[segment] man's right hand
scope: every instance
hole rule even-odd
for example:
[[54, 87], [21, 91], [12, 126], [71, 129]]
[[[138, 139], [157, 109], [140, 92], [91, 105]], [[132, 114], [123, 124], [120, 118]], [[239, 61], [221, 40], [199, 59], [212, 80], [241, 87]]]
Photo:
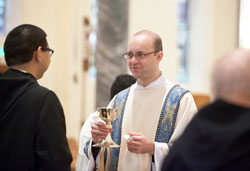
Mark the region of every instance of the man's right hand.
[[92, 141], [94, 145], [96, 143], [101, 143], [103, 139], [105, 139], [110, 131], [113, 131], [106, 128], [106, 124], [101, 121], [99, 121], [97, 122], [91, 126]]

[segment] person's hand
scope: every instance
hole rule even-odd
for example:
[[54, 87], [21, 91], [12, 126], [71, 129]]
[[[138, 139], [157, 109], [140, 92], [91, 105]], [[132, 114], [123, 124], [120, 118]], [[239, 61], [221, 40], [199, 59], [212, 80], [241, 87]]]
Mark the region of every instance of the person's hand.
[[101, 121], [99, 121], [97, 122], [91, 126], [91, 131], [93, 144], [97, 143], [101, 143], [103, 139], [105, 139], [110, 131], [111, 133], [112, 131], [112, 129], [108, 129], [106, 128], [106, 124]]
[[155, 145], [154, 142], [151, 141], [146, 138], [143, 134], [139, 133], [130, 133], [128, 134], [132, 137], [127, 141], [127, 146], [129, 151], [133, 153], [139, 154], [143, 154], [148, 153], [152, 155], [154, 154]]

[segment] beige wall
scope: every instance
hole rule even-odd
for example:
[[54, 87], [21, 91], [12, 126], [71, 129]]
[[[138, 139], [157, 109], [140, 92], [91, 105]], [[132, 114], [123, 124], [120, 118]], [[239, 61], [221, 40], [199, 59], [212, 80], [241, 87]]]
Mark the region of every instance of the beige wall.
[[160, 67], [164, 75], [171, 81], [176, 82], [177, 80], [178, 64], [179, 62], [177, 54], [177, 49], [176, 45], [177, 39], [177, 0], [157, 0], [157, 2], [152, 0], [137, 0], [135, 1], [130, 1], [129, 22], [129, 36], [139, 31], [144, 29], [148, 29], [153, 31], [160, 35], [162, 39], [164, 52], [164, 57], [160, 65]]
[[[29, 23], [37, 25], [44, 29], [48, 35], [48, 40], [51, 48], [55, 50], [49, 70], [39, 82], [43, 85], [55, 91], [62, 103], [65, 112], [67, 128], [67, 135], [78, 140], [81, 122], [93, 109], [95, 84], [93, 79], [89, 78], [87, 73], [82, 73], [82, 58], [84, 53], [83, 42], [83, 30], [82, 19], [85, 15], [89, 16], [91, 7], [90, 0], [8, 0], [11, 4], [12, 10], [7, 23], [9, 30], [18, 24]], [[192, 4], [191, 7], [193, 16], [191, 20], [192, 24], [191, 32], [190, 63], [190, 81], [185, 86], [193, 92], [209, 93], [209, 74], [214, 61], [225, 52], [236, 47], [237, 39], [237, 0], [191, 0]], [[160, 66], [165, 76], [172, 82], [177, 82], [177, 75], [179, 68], [179, 64], [178, 53], [176, 45], [177, 35], [177, 0], [132, 0], [129, 6], [130, 10], [129, 17], [129, 36], [142, 29], [149, 29], [155, 31], [162, 37], [164, 48], [164, 58]]]

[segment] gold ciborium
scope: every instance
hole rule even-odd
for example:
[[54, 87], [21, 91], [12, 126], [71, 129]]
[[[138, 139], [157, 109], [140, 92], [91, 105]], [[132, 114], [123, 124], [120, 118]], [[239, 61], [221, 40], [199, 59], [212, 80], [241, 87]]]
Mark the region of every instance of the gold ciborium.
[[[119, 109], [117, 108], [109, 108], [103, 107], [101, 108], [97, 108], [97, 112], [99, 113], [99, 117], [106, 122], [106, 128], [111, 129], [112, 129], [112, 125], [111, 122], [117, 118], [119, 113]], [[93, 147], [109, 147], [113, 148], [118, 147], [120, 146], [118, 145], [112, 140], [111, 135], [109, 132], [107, 136], [104, 140], [103, 139], [101, 143], [94, 144]]]

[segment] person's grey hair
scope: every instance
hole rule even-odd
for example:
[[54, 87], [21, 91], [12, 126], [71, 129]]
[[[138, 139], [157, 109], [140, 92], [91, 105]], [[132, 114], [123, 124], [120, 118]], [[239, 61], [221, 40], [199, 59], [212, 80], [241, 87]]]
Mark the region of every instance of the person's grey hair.
[[212, 85], [215, 98], [219, 98], [224, 99], [231, 95], [236, 95], [241, 98], [246, 100], [250, 100], [250, 50], [238, 49], [226, 55], [219, 59], [219, 60], [215, 66], [212, 75]]

